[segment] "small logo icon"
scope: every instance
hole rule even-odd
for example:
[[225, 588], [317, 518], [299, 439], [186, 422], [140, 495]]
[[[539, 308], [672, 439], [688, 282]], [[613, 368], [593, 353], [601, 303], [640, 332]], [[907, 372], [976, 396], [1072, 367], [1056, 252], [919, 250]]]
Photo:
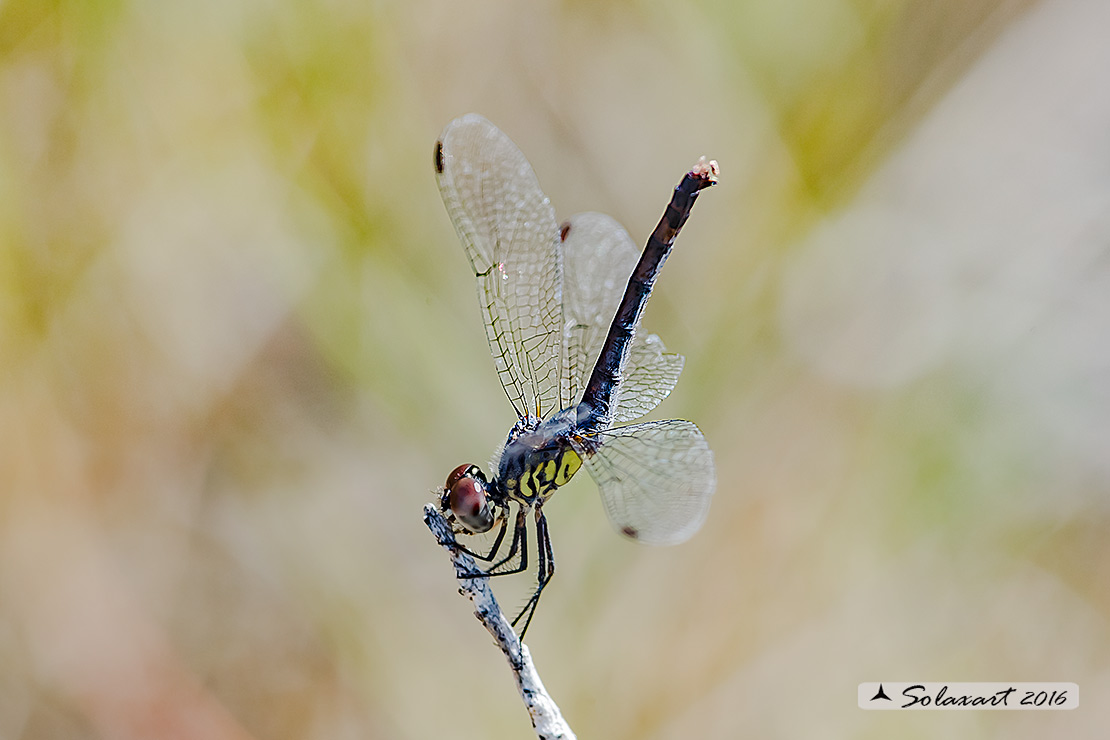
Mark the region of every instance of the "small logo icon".
[[871, 701], [882, 699], [888, 701], [893, 701], [884, 691], [882, 683], [880, 683], [877, 693], [871, 698]]

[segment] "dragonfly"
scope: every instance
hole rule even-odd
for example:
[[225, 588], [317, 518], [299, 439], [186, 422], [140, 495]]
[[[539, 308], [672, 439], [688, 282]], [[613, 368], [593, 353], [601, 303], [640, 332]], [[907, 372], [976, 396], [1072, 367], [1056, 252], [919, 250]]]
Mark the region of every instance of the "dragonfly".
[[449, 123], [434, 147], [434, 165], [441, 196], [474, 272], [481, 311], [497, 374], [518, 419], [493, 457], [490, 477], [471, 462], [453, 469], [439, 495], [439, 507], [457, 535], [481, 535], [497, 530], [488, 552], [457, 545], [487, 565], [467, 577], [511, 575], [529, 570], [528, 523], [535, 521], [536, 586], [513, 624], [523, 639], [542, 592], [556, 572], [544, 505], [583, 466], [596, 482], [608, 519], [620, 534], [638, 542], [661, 545], [683, 543], [704, 523], [716, 485], [713, 452], [694, 423], [678, 419], [632, 423], [654, 409], [673, 390], [686, 360], [667, 350], [658, 336], [640, 331], [640, 319], [657, 277], [701, 190], [717, 183], [718, 163], [703, 158], [684, 176], [642, 253], [615, 219], [600, 213], [581, 213], [559, 224], [530, 164], [510, 138], [482, 116], [470, 113]]

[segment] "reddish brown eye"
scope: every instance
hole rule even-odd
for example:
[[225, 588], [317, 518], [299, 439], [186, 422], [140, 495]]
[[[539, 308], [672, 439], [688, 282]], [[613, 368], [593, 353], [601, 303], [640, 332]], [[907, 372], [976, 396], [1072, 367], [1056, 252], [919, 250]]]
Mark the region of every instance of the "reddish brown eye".
[[486, 479], [480, 469], [470, 464], [463, 464], [452, 471], [446, 482], [446, 503], [457, 519], [468, 531], [475, 533], [487, 532], [493, 525], [493, 515], [490, 510]]
[[455, 469], [448, 475], [445, 486], [447, 490], [452, 489], [456, 482], [468, 474], [474, 476], [472, 470], [477, 471], [477, 467], [472, 464], [462, 464]]

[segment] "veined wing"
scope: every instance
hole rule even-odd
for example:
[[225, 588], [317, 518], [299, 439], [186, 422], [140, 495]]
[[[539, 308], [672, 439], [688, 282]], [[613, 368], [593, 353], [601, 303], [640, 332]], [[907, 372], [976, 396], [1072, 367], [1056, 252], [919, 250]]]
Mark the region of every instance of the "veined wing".
[[700, 430], [692, 422], [668, 419], [612, 429], [571, 441], [598, 486], [604, 507], [611, 523], [623, 535], [641, 542], [660, 545], [681, 543], [692, 536], [705, 520], [716, 485], [716, 478], [713, 454]]
[[[564, 398], [572, 402], [579, 401], [602, 347], [628, 281], [638, 261], [640, 253], [625, 230], [611, 217], [598, 213], [581, 213], [566, 221], [561, 228], [565, 278], [563, 298], [567, 363], [564, 370]], [[645, 415], [667, 397], [676, 384], [684, 364], [683, 355], [667, 352], [658, 336], [637, 331], [616, 395], [613, 423], [630, 421]]]
[[487, 336], [504, 390], [520, 417], [540, 417], [563, 406], [559, 397], [562, 372], [562, 258], [554, 212], [526, 158], [511, 140], [485, 118], [471, 113], [448, 124], [437, 144], [435, 162], [440, 192], [474, 270]]

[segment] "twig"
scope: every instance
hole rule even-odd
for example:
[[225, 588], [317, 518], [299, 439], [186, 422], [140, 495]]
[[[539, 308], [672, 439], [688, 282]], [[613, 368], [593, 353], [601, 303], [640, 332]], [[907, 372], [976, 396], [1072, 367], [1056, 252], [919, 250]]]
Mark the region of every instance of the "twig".
[[475, 605], [475, 615], [490, 633], [505, 656], [513, 673], [517, 687], [531, 718], [534, 729], [541, 740], [576, 740], [576, 736], [564, 720], [558, 707], [548, 694], [532, 661], [527, 647], [519, 639], [497, 603], [487, 577], [469, 578], [463, 576], [480, 572], [472, 557], [459, 548], [450, 526], [432, 503], [424, 507], [424, 521], [439, 542], [450, 554], [462, 594], [466, 595]]

